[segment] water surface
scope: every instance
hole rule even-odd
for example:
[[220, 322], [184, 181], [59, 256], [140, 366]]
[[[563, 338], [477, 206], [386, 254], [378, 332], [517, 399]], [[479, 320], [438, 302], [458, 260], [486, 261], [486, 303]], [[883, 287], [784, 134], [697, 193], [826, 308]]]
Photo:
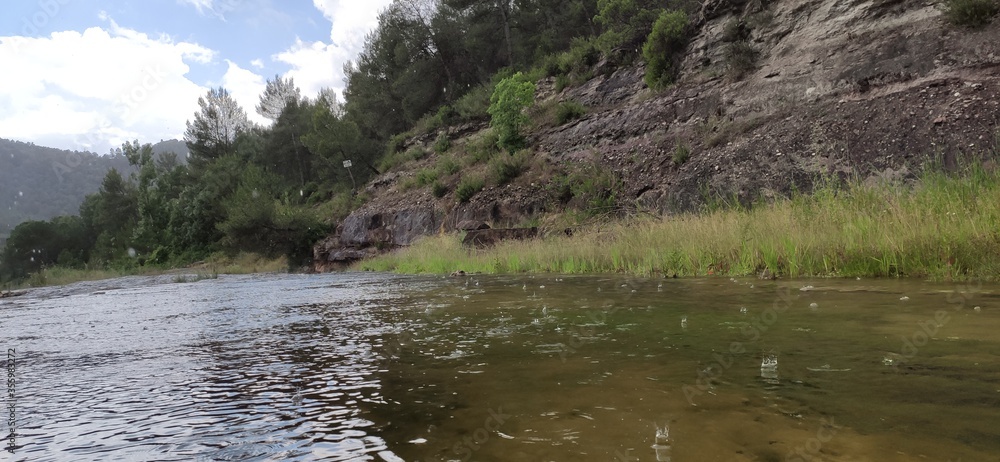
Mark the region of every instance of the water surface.
[[191, 283], [174, 283], [172, 277], [137, 277], [37, 290], [22, 297], [0, 301], [1, 347], [17, 349], [17, 446], [13, 460], [252, 460], [703, 461], [831, 460], [836, 461], [1000, 461], [1000, 298], [997, 286], [896, 281], [763, 281], [718, 279], [673, 280], [614, 277], [409, 277], [373, 274], [228, 276]]

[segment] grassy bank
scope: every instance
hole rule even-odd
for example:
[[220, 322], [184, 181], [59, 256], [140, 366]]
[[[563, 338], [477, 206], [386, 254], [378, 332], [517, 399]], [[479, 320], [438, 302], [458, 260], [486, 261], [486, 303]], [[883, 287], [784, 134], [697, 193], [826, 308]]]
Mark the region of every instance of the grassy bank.
[[240, 253], [236, 255], [215, 254], [204, 261], [178, 267], [160, 266], [137, 266], [113, 269], [102, 268], [92, 269], [69, 268], [57, 266], [46, 268], [32, 275], [21, 283], [3, 287], [4, 290], [63, 285], [84, 281], [92, 281], [139, 275], [149, 276], [167, 274], [178, 274], [177, 282], [186, 282], [217, 277], [218, 274], [244, 274], [282, 272], [288, 271], [287, 259], [283, 257], [273, 259], [250, 253]]
[[654, 219], [635, 220], [589, 227], [569, 237], [561, 235], [525, 242], [507, 242], [486, 250], [471, 250], [460, 246], [460, 235], [443, 235], [425, 239], [410, 247], [360, 264], [362, 270], [445, 274], [456, 270], [489, 273], [549, 272], [556, 273], [618, 273], [691, 276], [711, 275], [750, 276], [767, 272], [786, 277], [832, 276], [837, 277], [889, 277], [904, 276], [944, 280], [1000, 278], [1000, 175], [976, 167], [959, 176], [930, 172], [914, 184], [854, 184], [848, 187], [824, 186], [812, 193], [744, 209], [739, 207]]

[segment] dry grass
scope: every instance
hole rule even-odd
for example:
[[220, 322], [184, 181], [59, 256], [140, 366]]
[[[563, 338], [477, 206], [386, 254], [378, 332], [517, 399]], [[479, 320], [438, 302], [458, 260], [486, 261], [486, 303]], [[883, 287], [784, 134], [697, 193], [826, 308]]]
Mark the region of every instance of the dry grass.
[[883, 277], [910, 276], [940, 280], [997, 279], [1000, 274], [1000, 183], [997, 174], [976, 169], [960, 177], [929, 174], [914, 186], [896, 184], [866, 185], [856, 184], [849, 188], [823, 187], [811, 194], [745, 209], [727, 209], [655, 219], [640, 219], [581, 230], [572, 237], [557, 235], [529, 242], [507, 242], [487, 250], [472, 250], [460, 246], [460, 236], [446, 235], [428, 238], [409, 248], [359, 264], [365, 270], [442, 274], [461, 269], [468, 272], [497, 273], [540, 272], [565, 273], [605, 273], [748, 276], [768, 272], [789, 277], [826, 276], [853, 277]]

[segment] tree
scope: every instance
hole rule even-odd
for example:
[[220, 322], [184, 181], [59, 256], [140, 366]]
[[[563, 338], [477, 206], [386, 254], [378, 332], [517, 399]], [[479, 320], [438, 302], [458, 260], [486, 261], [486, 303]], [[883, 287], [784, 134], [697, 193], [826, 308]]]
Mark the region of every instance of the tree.
[[188, 121], [185, 135], [185, 139], [191, 155], [191, 164], [197, 168], [203, 168], [207, 162], [217, 159], [231, 152], [234, 144], [240, 134], [250, 130], [252, 126], [243, 110], [226, 89], [220, 87], [208, 91], [207, 96], [199, 98], [198, 103], [201, 111], [195, 113], [193, 121]]
[[688, 22], [686, 14], [681, 11], [664, 11], [657, 20], [649, 37], [643, 48], [643, 55], [647, 63], [645, 81], [650, 88], [658, 89], [663, 88], [673, 83], [676, 75], [676, 63], [680, 59], [687, 42], [687, 30]]
[[526, 76], [519, 72], [512, 76], [501, 80], [497, 85], [491, 98], [489, 112], [492, 117], [492, 126], [499, 131], [498, 146], [512, 153], [518, 149], [522, 148], [525, 141], [520, 129], [530, 121], [524, 111], [533, 103], [536, 88], [534, 83], [528, 81]]
[[264, 93], [260, 95], [260, 102], [256, 107], [256, 112], [262, 116], [273, 121], [277, 121], [287, 105], [293, 102], [298, 103], [302, 101], [300, 90], [295, 86], [293, 78], [284, 79], [277, 75], [272, 79], [268, 79]]

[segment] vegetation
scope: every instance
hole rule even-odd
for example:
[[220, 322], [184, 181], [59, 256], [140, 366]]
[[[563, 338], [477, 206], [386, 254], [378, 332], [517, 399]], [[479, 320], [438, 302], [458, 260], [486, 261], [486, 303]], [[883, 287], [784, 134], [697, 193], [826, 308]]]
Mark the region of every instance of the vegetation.
[[560, 233], [535, 241], [502, 243], [488, 250], [471, 250], [461, 245], [458, 236], [432, 236], [405, 250], [359, 264], [363, 269], [421, 273], [447, 273], [459, 268], [469, 272], [498, 273], [534, 272], [579, 273], [621, 272], [642, 275], [704, 275], [757, 276], [766, 271], [781, 276], [897, 277], [912, 276], [941, 280], [1000, 279], [1000, 238], [995, 231], [1000, 225], [1000, 174], [976, 168], [961, 176], [930, 172], [916, 185], [892, 184], [868, 185], [857, 183], [846, 189], [830, 183], [813, 193], [750, 208], [727, 208], [660, 219], [640, 219], [576, 231], [571, 238]]
[[655, 89], [662, 89], [672, 84], [676, 76], [677, 66], [687, 42], [688, 19], [685, 13], [681, 11], [663, 11], [655, 22], [652, 31], [643, 47], [643, 55], [647, 64], [645, 80], [649, 87]]
[[567, 101], [559, 104], [556, 111], [556, 121], [557, 125], [562, 125], [567, 123], [570, 121], [583, 117], [586, 113], [586, 108], [581, 104], [575, 101]]
[[682, 165], [688, 161], [690, 157], [690, 148], [686, 145], [682, 143], [678, 143], [675, 148], [672, 157], [672, 161], [675, 166], [679, 166]]
[[510, 77], [503, 79], [497, 85], [492, 96], [489, 111], [492, 118], [491, 124], [498, 134], [498, 147], [512, 153], [524, 147], [525, 139], [520, 130], [530, 121], [525, 111], [534, 101], [536, 86], [525, 75], [519, 72]]
[[948, 0], [946, 3], [946, 16], [949, 22], [956, 25], [975, 28], [984, 26], [990, 23], [992, 19], [1000, 10], [1000, 3], [996, 0]]
[[463, 178], [456, 189], [456, 197], [460, 203], [468, 202], [472, 197], [484, 188], [485, 182], [480, 176], [468, 176]]

